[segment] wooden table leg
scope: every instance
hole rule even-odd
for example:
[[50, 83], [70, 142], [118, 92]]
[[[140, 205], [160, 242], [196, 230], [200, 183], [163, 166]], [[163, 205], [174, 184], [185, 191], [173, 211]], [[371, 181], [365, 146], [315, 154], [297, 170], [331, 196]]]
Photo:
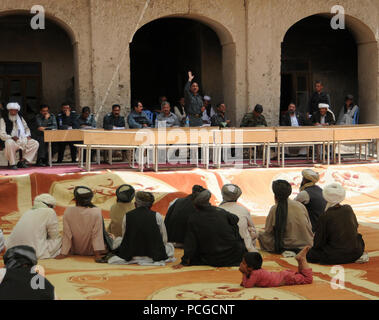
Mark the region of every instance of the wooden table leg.
[[49, 166], [52, 167], [52, 142], [49, 142], [48, 145], [48, 156]]

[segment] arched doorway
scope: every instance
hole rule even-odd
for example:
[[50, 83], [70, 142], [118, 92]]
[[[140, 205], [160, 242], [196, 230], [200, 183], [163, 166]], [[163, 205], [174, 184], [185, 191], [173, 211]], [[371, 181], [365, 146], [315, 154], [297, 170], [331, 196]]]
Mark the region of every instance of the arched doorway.
[[200, 85], [202, 94], [211, 96], [213, 106], [223, 101], [223, 47], [216, 32], [206, 25], [195, 20], [183, 18], [162, 18], [146, 24], [137, 31], [130, 46], [131, 86], [131, 99], [142, 99], [145, 108], [158, 108], [158, 98], [165, 95], [173, 106], [183, 94], [183, 88], [188, 78], [187, 73], [189, 69], [194, 73], [195, 79]]
[[[361, 109], [360, 123], [374, 123], [378, 121], [377, 100], [377, 74], [378, 66], [376, 41], [374, 36], [369, 28], [356, 19], [346, 16], [346, 29], [333, 30], [330, 25], [331, 15], [324, 15], [316, 15], [305, 18], [296, 23], [287, 31], [282, 44], [281, 87], [281, 112], [285, 111], [291, 101], [297, 104], [299, 111], [304, 112], [308, 111], [309, 98], [314, 89], [314, 83], [318, 80], [322, 81], [326, 92], [330, 94], [332, 108], [337, 116], [344, 103], [344, 99], [347, 94], [353, 94]], [[370, 59], [363, 59], [367, 54], [369, 50]]]
[[0, 60], [0, 98], [2, 102], [15, 101], [19, 102], [24, 113], [38, 112], [39, 104], [44, 103], [49, 104], [53, 112], [60, 110], [60, 104], [65, 100], [75, 106], [76, 98], [75, 91], [75, 70], [73, 41], [68, 33], [58, 23], [47, 17], [45, 21], [45, 29], [33, 30], [29, 24], [33, 16], [29, 13], [17, 12], [14, 13], [2, 13], [0, 17], [0, 37], [1, 41]]

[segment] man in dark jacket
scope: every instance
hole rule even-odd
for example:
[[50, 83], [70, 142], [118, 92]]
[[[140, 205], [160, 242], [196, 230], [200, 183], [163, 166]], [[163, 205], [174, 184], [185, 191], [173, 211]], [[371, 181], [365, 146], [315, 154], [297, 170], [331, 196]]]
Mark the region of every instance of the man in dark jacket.
[[125, 129], [126, 126], [124, 117], [120, 115], [121, 109], [120, 105], [116, 104], [115, 103], [112, 107], [112, 112], [105, 115], [103, 121], [103, 128], [106, 130], [121, 129]]
[[318, 105], [321, 103], [325, 103], [329, 105], [331, 105], [330, 95], [323, 91], [324, 87], [321, 81], [316, 81], [315, 84], [315, 91], [311, 96], [309, 102], [309, 115], [313, 115], [314, 113], [318, 111]]
[[168, 237], [168, 241], [173, 243], [177, 247], [181, 247], [183, 246], [187, 230], [188, 220], [192, 214], [196, 214], [196, 210], [193, 204], [193, 201], [197, 194], [205, 190], [202, 186], [194, 185], [192, 189], [192, 193], [186, 197], [177, 199], [171, 204], [165, 217], [165, 224], [167, 231]]
[[209, 202], [211, 194], [207, 189], [198, 194], [194, 200], [194, 205], [198, 212], [189, 218], [187, 232], [184, 245], [184, 253], [181, 263], [173, 268], [180, 268], [184, 266], [199, 265], [207, 265], [215, 267], [230, 267], [239, 265], [246, 250], [244, 242], [239, 233], [238, 223], [239, 219], [237, 216], [228, 212], [223, 209], [213, 206]]
[[335, 125], [336, 121], [334, 113], [330, 110], [330, 106], [328, 104], [324, 103], [320, 103], [319, 106], [319, 110], [313, 114], [312, 118], [312, 122], [314, 126], [326, 126]]
[[306, 126], [310, 124], [306, 117], [306, 115], [298, 112], [296, 110], [296, 104], [291, 102], [288, 107], [288, 111], [283, 115], [282, 115], [280, 123], [281, 126], [289, 126], [287, 127], [294, 126], [294, 127], [301, 126]]
[[[67, 130], [78, 129], [80, 128], [78, 120], [78, 116], [76, 112], [72, 110], [70, 105], [67, 103], [62, 103], [61, 108], [62, 112], [57, 115], [58, 129], [61, 130]], [[57, 163], [62, 163], [66, 146], [69, 145], [71, 154], [71, 158], [72, 162], [76, 162], [77, 148], [73, 145], [79, 142], [58, 142], [58, 159]]]

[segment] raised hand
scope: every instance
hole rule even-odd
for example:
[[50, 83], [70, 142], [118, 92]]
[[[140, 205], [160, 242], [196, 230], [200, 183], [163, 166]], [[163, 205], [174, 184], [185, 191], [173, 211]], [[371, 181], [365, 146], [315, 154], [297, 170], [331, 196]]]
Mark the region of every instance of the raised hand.
[[188, 73], [189, 81], [192, 81], [194, 78], [194, 74], [193, 76], [192, 71], [189, 71]]

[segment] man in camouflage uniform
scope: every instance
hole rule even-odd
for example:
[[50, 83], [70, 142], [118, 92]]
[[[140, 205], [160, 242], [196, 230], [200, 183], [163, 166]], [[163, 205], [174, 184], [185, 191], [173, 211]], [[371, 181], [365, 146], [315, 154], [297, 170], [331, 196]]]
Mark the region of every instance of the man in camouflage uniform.
[[261, 105], [257, 104], [254, 109], [252, 113], [247, 113], [244, 117], [241, 123], [240, 127], [260, 127], [264, 126], [266, 127], [268, 126], [264, 116], [262, 115], [263, 111], [263, 107]]

